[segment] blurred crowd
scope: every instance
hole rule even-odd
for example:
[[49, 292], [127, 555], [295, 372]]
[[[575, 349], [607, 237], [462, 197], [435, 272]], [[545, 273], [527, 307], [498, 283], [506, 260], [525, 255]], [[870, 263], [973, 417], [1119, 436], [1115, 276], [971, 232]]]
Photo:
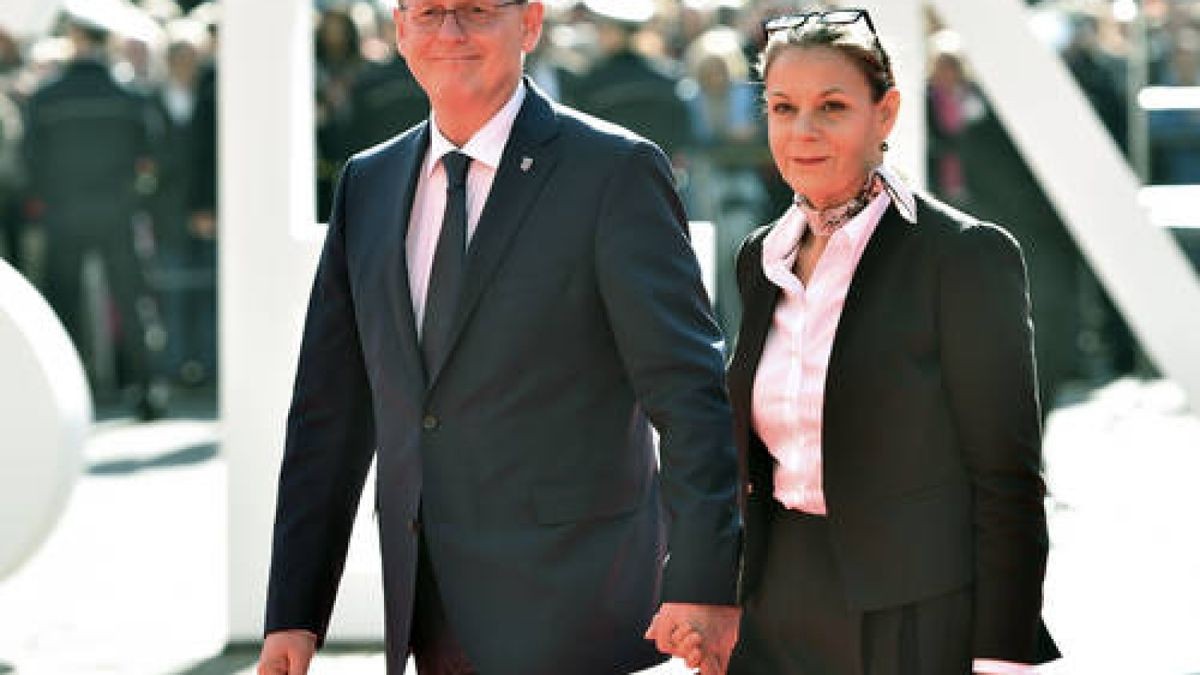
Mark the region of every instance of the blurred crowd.
[[[45, 33], [18, 36], [0, 26], [0, 251], [42, 289], [80, 348], [98, 396], [126, 397], [145, 418], [163, 413], [169, 387], [211, 387], [216, 368], [217, 114], [215, 53], [220, 22], [220, 3], [183, 0], [67, 0], [55, 23]], [[739, 311], [731, 264], [734, 248], [752, 228], [780, 214], [791, 199], [768, 154], [754, 66], [764, 17], [798, 4], [733, 0], [560, 0], [548, 3], [546, 32], [526, 68], [532, 80], [556, 99], [644, 134], [668, 152], [691, 219], [714, 222], [717, 235], [717, 309], [726, 332], [736, 327]], [[974, 81], [957, 37], [929, 14], [927, 183], [938, 196], [1012, 229], [1027, 251], [1034, 298], [1044, 396], [1069, 379], [1109, 376], [1135, 368], [1136, 346], [1083, 263], [1073, 242]], [[1131, 84], [1200, 87], [1200, 0], [1080, 0], [1029, 2], [1046, 40], [1055, 45], [1121, 149], [1129, 147], [1131, 115], [1146, 114], [1150, 137], [1150, 183], [1200, 183], [1200, 109], [1162, 107], [1145, 112], [1131, 101]], [[318, 214], [328, 214], [333, 184], [349, 155], [406, 129], [427, 115], [425, 98], [396, 52], [389, 0], [318, 0], [313, 8]]]

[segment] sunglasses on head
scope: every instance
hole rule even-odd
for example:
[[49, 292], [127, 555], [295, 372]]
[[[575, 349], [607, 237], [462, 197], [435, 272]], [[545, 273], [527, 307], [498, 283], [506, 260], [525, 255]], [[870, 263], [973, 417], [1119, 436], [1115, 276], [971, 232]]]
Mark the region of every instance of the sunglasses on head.
[[878, 35], [867, 10], [860, 8], [845, 8], [832, 10], [807, 12], [777, 16], [765, 21], [763, 25], [765, 31], [768, 36], [781, 31], [792, 30], [797, 30], [811, 23], [822, 25], [840, 26], [854, 24], [862, 19], [873, 36], [878, 40]]

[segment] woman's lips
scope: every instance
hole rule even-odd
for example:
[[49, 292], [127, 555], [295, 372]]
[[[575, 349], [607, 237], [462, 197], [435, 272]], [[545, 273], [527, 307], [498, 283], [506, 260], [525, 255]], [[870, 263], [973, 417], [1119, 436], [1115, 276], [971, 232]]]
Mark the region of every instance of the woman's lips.
[[792, 161], [797, 164], [804, 167], [809, 167], [816, 166], [828, 160], [828, 157], [813, 157], [809, 158], [801, 157], [795, 157]]

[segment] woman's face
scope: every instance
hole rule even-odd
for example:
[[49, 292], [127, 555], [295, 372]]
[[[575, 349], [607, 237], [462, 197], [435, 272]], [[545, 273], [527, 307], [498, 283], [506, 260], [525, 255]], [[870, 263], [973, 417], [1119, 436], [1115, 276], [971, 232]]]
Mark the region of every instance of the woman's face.
[[886, 139], [894, 124], [899, 102], [899, 93], [893, 88], [878, 102], [873, 101], [867, 79], [851, 59], [830, 47], [792, 47], [777, 54], [766, 73], [764, 91], [767, 114], [770, 149], [781, 175], [791, 188], [820, 208], [841, 203], [853, 197], [864, 184], [868, 170], [881, 161], [880, 144]]

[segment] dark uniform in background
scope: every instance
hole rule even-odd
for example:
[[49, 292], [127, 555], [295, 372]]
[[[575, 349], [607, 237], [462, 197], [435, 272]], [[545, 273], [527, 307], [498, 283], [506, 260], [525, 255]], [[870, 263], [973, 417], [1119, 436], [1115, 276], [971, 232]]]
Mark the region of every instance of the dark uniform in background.
[[583, 111], [631, 130], [656, 143], [672, 158], [691, 141], [687, 109], [678, 92], [679, 76], [668, 68], [637, 52], [633, 45], [633, 37], [640, 28], [640, 21], [623, 18], [628, 9], [619, 3], [589, 3], [607, 54], [578, 82], [576, 103]]
[[366, 66], [351, 91], [351, 136], [350, 145], [353, 151], [365, 149], [395, 136], [427, 118], [429, 111], [428, 100], [412, 75], [403, 59], [398, 56], [385, 63], [372, 63]]
[[133, 221], [139, 207], [137, 177], [151, 156], [147, 100], [117, 83], [101, 55], [106, 35], [98, 29], [73, 24], [71, 34], [78, 56], [68, 62], [59, 76], [42, 85], [30, 98], [24, 154], [29, 173], [31, 197], [38, 203], [47, 240], [44, 292], [78, 347], [85, 355], [88, 332], [83, 309], [82, 269], [85, 256], [94, 252], [102, 261], [110, 296], [119, 314], [117, 348], [126, 383], [139, 388], [139, 414], [152, 417], [159, 402], [150, 399], [152, 371], [147, 339], [154, 324], [153, 300], [148, 296], [142, 265], [135, 248]]

